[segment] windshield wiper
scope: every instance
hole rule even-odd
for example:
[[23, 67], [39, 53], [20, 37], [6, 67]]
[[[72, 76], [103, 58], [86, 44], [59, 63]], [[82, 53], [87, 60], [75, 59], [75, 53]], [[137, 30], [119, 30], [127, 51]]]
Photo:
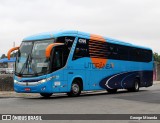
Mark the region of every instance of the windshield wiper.
[[22, 75], [25, 69], [26, 68], [29, 75], [29, 71], [32, 70], [35, 76], [38, 76], [37, 72], [34, 70], [35, 69], [31, 67], [32, 59], [32, 58], [31, 54], [28, 54], [27, 58], [20, 72], [19, 71], [19, 76], [23, 76]]
[[27, 57], [27, 58], [20, 72], [19, 73], [20, 77], [21, 76], [25, 69], [26, 66], [26, 69], [28, 65], [29, 53]]
[[[31, 70], [32, 70], [35, 76], [39, 76], [38, 75], [35, 69], [31, 66], [32, 60], [32, 55], [30, 53], [28, 60], [29, 60], [28, 64], [29, 62], [28, 67], [28, 74], [30, 69]], [[30, 68], [29, 66], [30, 64]]]

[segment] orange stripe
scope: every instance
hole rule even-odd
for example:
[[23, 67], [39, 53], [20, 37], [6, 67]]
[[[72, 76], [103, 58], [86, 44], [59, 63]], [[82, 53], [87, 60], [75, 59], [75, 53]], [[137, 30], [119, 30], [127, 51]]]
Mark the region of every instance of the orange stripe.
[[105, 42], [103, 42], [100, 40], [101, 41], [94, 40], [90, 40], [90, 43], [98, 44], [96, 43], [101, 44], [106, 44], [106, 40]]
[[48, 47], [46, 49], [46, 53], [45, 51], [46, 58], [49, 58], [53, 47], [61, 45], [65, 45], [62, 43], [55, 43], [48, 45]]
[[[101, 69], [101, 68], [105, 67], [106, 64], [107, 63], [107, 59], [104, 59], [104, 58], [93, 58], [91, 57], [91, 60], [92, 62], [96, 68]], [[90, 35], [90, 38], [91, 40], [89, 41], [89, 43], [91, 42], [91, 45], [94, 45], [92, 44], [92, 40], [94, 40], [97, 41], [97, 43], [100, 42], [102, 43], [102, 42], [106, 42], [106, 40], [102, 36], [99, 36], [99, 35], [94, 35], [92, 34]], [[94, 51], [99, 51], [95, 49], [94, 50], [89, 48], [90, 51], [92, 52], [94, 52]], [[92, 47], [92, 46], [89, 46], [89, 47]], [[100, 64], [97, 66], [97, 64]], [[101, 49], [102, 47], [100, 47]], [[90, 45], [90, 44], [89, 44]]]
[[108, 50], [103, 48], [97, 47], [90, 47], [90, 51], [95, 50], [108, 51]]
[[97, 45], [93, 44], [89, 44], [90, 47], [97, 47], [101, 48], [101, 47], [105, 48], [107, 47], [103, 45], [99, 45], [95, 44]]
[[106, 55], [103, 51], [103, 53], [96, 52], [92, 52], [91, 51], [90, 56], [94, 55], [98, 55], [96, 56], [100, 55], [104, 55], [107, 56], [107, 53]]
[[99, 41], [106, 42], [104, 38], [101, 36], [93, 34], [91, 34], [90, 39], [93, 40]]
[[7, 54], [8, 60], [10, 60], [10, 56], [12, 52], [19, 49], [19, 47], [13, 47], [15, 48], [11, 48], [8, 52]]

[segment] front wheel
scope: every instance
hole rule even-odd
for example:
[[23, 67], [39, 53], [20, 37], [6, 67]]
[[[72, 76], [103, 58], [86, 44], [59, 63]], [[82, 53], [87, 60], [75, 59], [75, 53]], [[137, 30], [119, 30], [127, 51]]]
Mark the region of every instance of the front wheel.
[[41, 96], [45, 98], [47, 98], [51, 97], [53, 93], [40, 93]]
[[75, 97], [79, 96], [81, 93], [82, 88], [79, 80], [74, 80], [71, 87], [71, 91], [67, 93], [68, 96]]

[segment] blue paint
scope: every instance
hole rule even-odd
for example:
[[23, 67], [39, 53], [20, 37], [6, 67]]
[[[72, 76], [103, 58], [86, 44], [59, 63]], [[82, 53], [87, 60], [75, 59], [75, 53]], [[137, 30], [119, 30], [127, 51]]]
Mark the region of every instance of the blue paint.
[[[61, 31], [57, 32], [53, 32], [43, 33], [31, 36], [24, 38], [23, 42], [24, 41], [33, 41], [46, 39], [55, 38], [55, 39], [62, 36], [72, 36], [76, 37], [72, 46], [70, 52], [67, 62], [67, 64], [62, 68], [61, 69], [54, 72], [39, 76], [35, 77], [18, 77], [16, 76], [14, 77], [15, 81], [28, 83], [33, 82], [35, 82], [40, 81], [52, 77], [54, 78], [41, 84], [35, 85], [25, 86], [19, 85], [15, 83], [14, 84], [15, 91], [21, 93], [26, 93], [25, 88], [27, 87], [31, 89], [30, 93], [48, 93], [69, 92], [71, 89], [71, 85], [74, 79], [77, 78], [81, 78], [83, 82], [83, 90], [101, 90], [108, 89], [105, 84], [108, 79], [114, 76], [115, 76], [115, 77], [110, 80], [108, 86], [119, 89], [124, 88], [128, 88], [132, 86], [133, 82], [134, 79], [138, 76], [140, 77], [141, 83], [141, 87], [147, 87], [152, 85], [153, 81], [153, 61], [144, 63], [144, 62], [127, 61], [108, 59], [106, 64], [104, 68], [100, 69], [96, 68], [92, 62], [91, 58], [90, 57], [86, 57], [80, 58], [76, 60], [72, 60], [73, 56], [77, 42], [78, 42], [78, 37], [83, 38], [90, 39], [90, 35], [91, 34], [82, 32], [76, 31]], [[150, 48], [148, 48], [127, 43], [117, 40], [105, 37], [106, 42], [122, 45], [139, 48], [150, 50]], [[56, 84], [60, 81], [60, 85]], [[117, 74], [121, 74], [117, 76], [116, 77], [115, 75]], [[124, 82], [127, 83], [124, 87]], [[71, 73], [73, 74], [68, 74]]]

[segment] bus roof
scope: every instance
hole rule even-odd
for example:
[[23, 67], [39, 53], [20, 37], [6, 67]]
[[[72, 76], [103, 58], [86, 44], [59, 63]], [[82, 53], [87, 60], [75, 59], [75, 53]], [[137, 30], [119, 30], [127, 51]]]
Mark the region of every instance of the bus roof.
[[[63, 31], [51, 32], [41, 33], [27, 37], [22, 40], [24, 41], [28, 41], [41, 40], [54, 38], [62, 36], [78, 36], [86, 38], [90, 38], [90, 35], [92, 34], [83, 32], [73, 30], [69, 30], [67, 31]], [[104, 39], [108, 42], [116, 44], [128, 46], [140, 48], [147, 49], [151, 50], [151, 48], [146, 47], [142, 46], [134, 45], [133, 44], [122, 41], [119, 40], [106, 37], [103, 36]]]

